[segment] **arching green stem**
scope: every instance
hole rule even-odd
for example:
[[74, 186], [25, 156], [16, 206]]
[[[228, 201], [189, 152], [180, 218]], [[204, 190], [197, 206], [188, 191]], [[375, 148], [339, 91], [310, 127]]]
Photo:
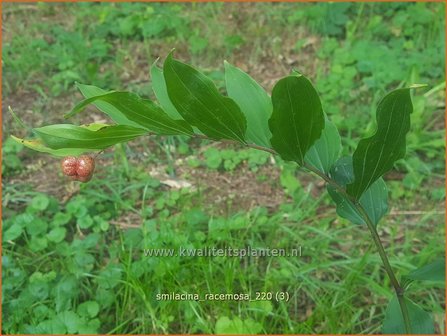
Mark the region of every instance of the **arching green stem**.
[[351, 200], [357, 210], [365, 221], [378, 251], [385, 269], [388, 275], [396, 293], [404, 321], [406, 333], [411, 334], [411, 327], [408, 310], [404, 298], [404, 288], [400, 284], [392, 268], [382, 243], [375, 226], [358, 200], [353, 199], [350, 195], [348, 195], [343, 187], [339, 185], [327, 175], [310, 165], [304, 164], [304, 167], [322, 178], [329, 184], [333, 186], [342, 194], [346, 197]]
[[[397, 296], [399, 304], [402, 314], [405, 326], [406, 333], [411, 335], [411, 327], [408, 310], [404, 297], [405, 290], [400, 284], [392, 268], [382, 243], [375, 226], [358, 200], [347, 194], [345, 188], [325, 174], [311, 165], [304, 163], [303, 167], [319, 176], [321, 178], [327, 183], [335, 188], [344, 196], [352, 202], [357, 210], [364, 219], [371, 234], [374, 243], [378, 251], [384, 267], [391, 282]], [[274, 155], [278, 155], [275, 150], [265, 147], [252, 144], [247, 144], [244, 146], [268, 152]], [[196, 135], [195, 138], [214, 140], [202, 135]], [[230, 140], [222, 140], [223, 142], [238, 143], [238, 142]]]

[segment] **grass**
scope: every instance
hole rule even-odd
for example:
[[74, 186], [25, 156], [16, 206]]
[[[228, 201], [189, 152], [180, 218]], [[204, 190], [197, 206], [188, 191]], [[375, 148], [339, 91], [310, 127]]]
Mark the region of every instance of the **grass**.
[[[338, 217], [320, 181], [282, 161], [259, 152], [226, 145], [189, 140], [182, 137], [145, 139], [116, 147], [103, 153], [94, 179], [86, 186], [66, 181], [59, 171], [57, 160], [28, 151], [7, 139], [8, 134], [26, 135], [3, 110], [3, 248], [2, 263], [3, 333], [112, 333], [116, 334], [171, 333], [380, 333], [385, 308], [393, 292], [365, 227], [355, 226]], [[149, 65], [158, 57], [164, 57], [175, 46], [177, 57], [201, 67], [220, 85], [223, 79], [223, 58], [243, 68], [270, 90], [276, 81], [294, 68], [310, 75], [321, 95], [325, 110], [344, 136], [344, 154], [351, 153], [359, 138], [373, 130], [374, 105], [386, 90], [412, 83], [430, 83], [430, 90], [414, 95], [413, 129], [408, 138], [408, 154], [386, 178], [390, 196], [390, 212], [379, 225], [379, 231], [398, 276], [444, 255], [444, 124], [444, 5], [435, 3], [203, 4], [4, 4], [3, 75], [3, 106], [10, 106], [30, 125], [63, 121], [62, 116], [80, 96], [74, 91], [74, 80], [110, 89], [125, 88], [150, 97]], [[146, 257], [145, 248], [201, 248], [205, 247], [302, 248], [302, 257], [201, 258], [197, 257]], [[289, 300], [228, 301], [156, 301], [156, 293], [251, 293], [288, 293]], [[410, 287], [409, 297], [434, 315], [438, 331], [443, 333], [445, 301], [443, 288], [421, 283]], [[97, 121], [103, 117], [93, 111], [83, 122]], [[176, 189], [173, 183], [188, 182], [191, 187]]]

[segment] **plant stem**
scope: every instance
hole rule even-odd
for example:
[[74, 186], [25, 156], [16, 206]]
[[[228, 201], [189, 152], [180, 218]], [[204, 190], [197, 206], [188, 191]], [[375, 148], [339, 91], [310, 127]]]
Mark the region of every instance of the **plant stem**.
[[[352, 202], [355, 207], [365, 221], [378, 251], [385, 269], [397, 296], [401, 312], [403, 317], [406, 333], [411, 335], [411, 326], [407, 306], [404, 297], [404, 289], [400, 284], [391, 266], [385, 250], [374, 224], [365, 210], [358, 200], [347, 193], [344, 187], [339, 184], [321, 171], [310, 165], [304, 162], [302, 166], [320, 177], [327, 183], [332, 186], [345, 197]], [[244, 146], [268, 152], [275, 155], [279, 154], [273, 149], [253, 144], [246, 144]], [[196, 135], [194, 136], [201, 139], [214, 140], [204, 135]], [[241, 144], [239, 142], [231, 140], [220, 140], [224, 142], [235, 143]]]
[[393, 271], [379, 235], [374, 224], [365, 210], [358, 200], [347, 194], [345, 189], [325, 174], [317, 169], [305, 163], [304, 162], [303, 166], [316, 174], [326, 181], [327, 183], [331, 185], [352, 202], [356, 209], [358, 211], [365, 221], [378, 251], [385, 269], [390, 279], [396, 293], [404, 321], [406, 333], [411, 334], [411, 326], [407, 307], [404, 298], [404, 288], [400, 284], [395, 275], [394, 271]]
[[386, 253], [375, 226], [374, 225], [366, 212], [359, 202], [354, 203], [356, 208], [365, 220], [381, 258], [386, 271], [391, 281], [396, 293], [403, 318], [405, 326], [406, 333], [409, 334], [411, 333], [411, 326], [407, 307], [404, 298], [404, 288], [400, 284], [395, 275], [390, 264]]

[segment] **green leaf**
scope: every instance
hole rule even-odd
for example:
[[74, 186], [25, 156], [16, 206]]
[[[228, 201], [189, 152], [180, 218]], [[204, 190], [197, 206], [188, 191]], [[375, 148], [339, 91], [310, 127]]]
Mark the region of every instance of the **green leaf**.
[[167, 58], [164, 64], [163, 73], [165, 78], [168, 94], [171, 101], [178, 111], [191, 126], [195, 126], [207, 136], [215, 140], [224, 139], [231, 139], [245, 143], [245, 134], [247, 126], [247, 122], [238, 105], [231, 99], [220, 94], [213, 81], [192, 67], [188, 65], [173, 59], [171, 53]]
[[66, 334], [67, 332], [65, 326], [62, 321], [61, 322], [58, 318], [54, 317], [54, 318], [40, 322], [32, 333], [35, 334]]
[[[18, 143], [25, 146], [30, 149], [41, 152], [47, 153], [58, 157], [73, 156], [78, 156], [86, 152], [91, 152], [98, 151], [98, 149], [86, 148], [73, 148], [53, 149], [48, 147], [43, 143], [41, 139], [24, 139], [18, 138], [12, 135], [11, 134], [11, 138]], [[93, 123], [86, 125], [79, 126], [92, 131], [96, 131], [102, 128], [109, 126], [110, 125]]]
[[99, 311], [99, 304], [95, 301], [85, 301], [79, 305], [77, 309], [77, 313], [81, 316], [92, 318], [96, 317], [98, 315]]
[[83, 216], [77, 219], [77, 225], [82, 229], [86, 229], [90, 227], [94, 224], [94, 222], [91, 216], [87, 215], [85, 216]]
[[410, 115], [413, 109], [410, 94], [410, 88], [396, 89], [384, 97], [379, 104], [376, 112], [377, 124], [377, 129], [374, 135], [360, 141], [353, 155], [353, 163], [355, 180], [347, 186], [347, 193], [357, 199], [367, 190], [371, 184], [391, 169], [396, 161], [404, 157], [406, 150], [406, 134], [410, 128]]
[[48, 240], [52, 242], [58, 243], [62, 241], [65, 237], [66, 233], [67, 230], [65, 228], [61, 227], [58, 227], [54, 228], [46, 235]]
[[[105, 101], [101, 100], [93, 101], [93, 105], [97, 107], [101, 111], [106, 114], [116, 123], [120, 125], [126, 125], [136, 127], [140, 127], [137, 123], [130, 120], [124, 115], [119, 110], [109, 103]], [[101, 96], [111, 92], [107, 92], [107, 91], [92, 85], [87, 85], [76, 83], [77, 88], [78, 88], [86, 99], [94, 97]], [[69, 113], [69, 114], [64, 117], [69, 118], [73, 113]]]
[[39, 193], [31, 200], [30, 207], [35, 210], [38, 211], [43, 211], [48, 207], [50, 203], [50, 199], [47, 195], [43, 193]]
[[339, 157], [342, 146], [341, 145], [341, 138], [338, 132], [337, 128], [332, 122], [325, 118], [325, 126], [322, 132], [320, 137], [308, 151], [305, 156], [305, 162], [311, 165], [326, 174], [328, 174], [331, 168]]
[[98, 329], [100, 328], [101, 324], [100, 320], [96, 318], [91, 320], [86, 323], [83, 323], [78, 329], [78, 333], [82, 335], [83, 334], [98, 334]]
[[35, 219], [31, 222], [26, 221], [25, 225], [28, 235], [33, 236], [39, 236], [46, 233], [48, 228], [48, 222], [40, 218], [33, 218]]
[[77, 314], [72, 311], [66, 311], [59, 313], [57, 316], [58, 320], [62, 322], [65, 326], [69, 334], [73, 334], [77, 332], [84, 322]]
[[235, 317], [232, 319], [227, 318], [229, 317], [223, 316], [217, 320], [215, 327], [215, 333], [218, 334], [259, 334], [262, 330], [262, 325], [250, 318], [243, 320], [242, 321], [239, 317]]
[[303, 164], [305, 155], [311, 146], [320, 138], [324, 125], [324, 115], [319, 97], [316, 91], [309, 80], [303, 76], [288, 76], [278, 81], [273, 90], [272, 95], [273, 111], [271, 119], [269, 121], [269, 126], [272, 133], [271, 143], [273, 147], [281, 156], [284, 160], [295, 161], [301, 165]]
[[110, 289], [116, 287], [119, 283], [121, 281], [123, 270], [122, 266], [120, 265], [108, 264], [106, 268], [99, 272], [98, 276], [96, 279], [97, 282], [99, 287], [101, 287], [105, 289]]
[[36, 252], [38, 252], [44, 250], [48, 245], [48, 240], [44, 237], [32, 237], [29, 242], [28, 245], [31, 251]]
[[56, 227], [59, 226], [67, 224], [71, 219], [72, 217], [70, 214], [62, 212], [57, 212], [54, 216], [51, 221], [51, 225]]
[[407, 275], [405, 277], [412, 280], [435, 281], [440, 281], [445, 283], [445, 277], [446, 273], [445, 264], [446, 263], [445, 259], [439, 259], [429, 264], [412, 271]]
[[128, 141], [140, 136], [147, 134], [147, 131], [140, 128], [135, 128], [130, 126], [118, 125], [110, 126], [102, 128], [97, 131], [92, 131], [83, 127], [67, 124], [56, 124], [33, 129], [35, 130], [33, 131], [41, 138], [45, 145], [53, 149], [77, 148], [104, 149], [117, 143]]
[[157, 134], [170, 135], [182, 134], [189, 135], [193, 134], [192, 128], [183, 120], [175, 120], [168, 116], [161, 108], [151, 101], [147, 99], [143, 99], [136, 94], [125, 92], [114, 92], [89, 98], [84, 100], [74, 107], [72, 111], [66, 116], [68, 117], [80, 112], [90, 104], [96, 101], [105, 101], [111, 105], [124, 116], [129, 120], [135, 123], [140, 128], [144, 128]]
[[[360, 203], [375, 226], [380, 220], [386, 213], [388, 209], [388, 194], [386, 185], [383, 179], [381, 178], [370, 186], [360, 198]], [[332, 186], [328, 185], [327, 189], [329, 194], [337, 206], [337, 214], [341, 217], [347, 219], [355, 224], [366, 224], [364, 220], [351, 201], [345, 196], [339, 192]], [[332, 168], [330, 175], [339, 185], [344, 186], [349, 183], [354, 179], [352, 163], [352, 157], [345, 156], [339, 159]]]
[[13, 225], [6, 230], [3, 234], [3, 242], [10, 241], [12, 241], [20, 237], [23, 232], [23, 228], [20, 224], [16, 223], [13, 224]]
[[[406, 298], [404, 298], [408, 311], [412, 334], [435, 334], [434, 322], [430, 314], [422, 309], [410, 300]], [[396, 295], [394, 295], [387, 308], [385, 314], [385, 318], [383, 326], [383, 334], [406, 334], [406, 332], [403, 318], [399, 303]]]
[[174, 119], [183, 119], [183, 118], [172, 103], [168, 95], [166, 84], [163, 74], [162, 70], [156, 66], [156, 61], [151, 67], [151, 71], [152, 87], [156, 97], [161, 106], [170, 117]]
[[259, 312], [259, 313], [267, 315], [271, 313], [273, 310], [273, 306], [271, 301], [259, 300], [251, 300], [249, 304], [249, 308], [255, 312]]
[[11, 134], [11, 138], [17, 142], [33, 150], [41, 152], [50, 154], [58, 157], [73, 156], [78, 156], [86, 152], [93, 152], [98, 150], [96, 149], [74, 148], [52, 149], [44, 145], [41, 139], [37, 139], [29, 140], [18, 138], [12, 135]]
[[245, 116], [247, 121], [246, 140], [251, 143], [266, 147], [271, 147], [270, 141], [271, 133], [268, 125], [268, 121], [272, 113], [273, 106], [270, 97], [258, 83], [246, 73], [225, 61], [225, 79], [228, 96], [236, 102]]

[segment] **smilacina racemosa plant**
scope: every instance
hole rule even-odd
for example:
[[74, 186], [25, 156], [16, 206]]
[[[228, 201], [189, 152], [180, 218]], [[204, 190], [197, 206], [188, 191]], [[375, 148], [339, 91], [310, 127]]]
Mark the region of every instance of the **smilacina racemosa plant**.
[[94, 158], [87, 156], [75, 157], [87, 152], [98, 152], [118, 143], [149, 135], [182, 135], [218, 141], [230, 141], [278, 155], [284, 160], [296, 162], [300, 167], [321, 177], [327, 184], [327, 190], [336, 206], [338, 215], [356, 224], [364, 225], [369, 231], [394, 290], [394, 294], [386, 309], [383, 332], [388, 334], [423, 333], [434, 333], [435, 329], [432, 316], [406, 297], [406, 291], [411, 283], [417, 281], [445, 281], [445, 261], [441, 259], [398, 278], [392, 268], [376, 228], [380, 220], [387, 213], [387, 188], [382, 176], [392, 168], [396, 161], [404, 157], [406, 150], [406, 135], [410, 128], [410, 115], [412, 111], [411, 90], [422, 85], [417, 85], [392, 91], [382, 98], [376, 112], [377, 129], [373, 135], [360, 141], [352, 156], [340, 157], [341, 139], [337, 129], [324, 112], [317, 91], [306, 77], [296, 72], [279, 80], [274, 87], [270, 97], [247, 73], [225, 62], [225, 77], [227, 96], [221, 94], [212, 81], [196, 69], [173, 58], [172, 53], [165, 60], [162, 70], [155, 64], [151, 67], [152, 85], [159, 104], [129, 92], [117, 91], [107, 92], [95, 86], [76, 84], [85, 97], [66, 117], [82, 112], [90, 103], [109, 116], [113, 123], [109, 125], [99, 124], [80, 125], [64, 124], [50, 125], [32, 129], [36, 138], [27, 140], [13, 137], [29, 148], [57, 156], [70, 156], [61, 163], [64, 174], [80, 181], [90, 181], [94, 167]]

